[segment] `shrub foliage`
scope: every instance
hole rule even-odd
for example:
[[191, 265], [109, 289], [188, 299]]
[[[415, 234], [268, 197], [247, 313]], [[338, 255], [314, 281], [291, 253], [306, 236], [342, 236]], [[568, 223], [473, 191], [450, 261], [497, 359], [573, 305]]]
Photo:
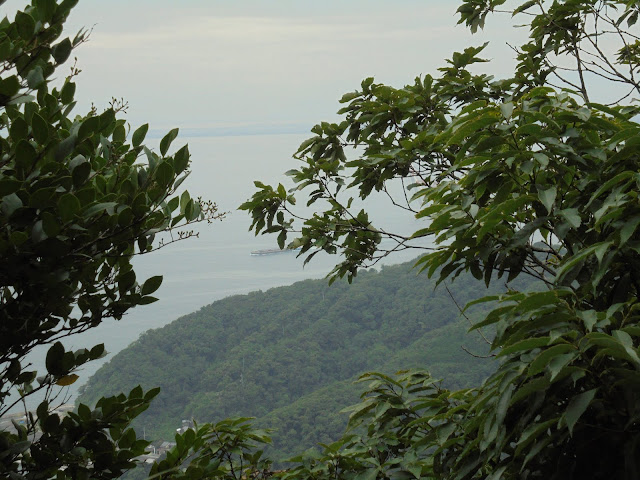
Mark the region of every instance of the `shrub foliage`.
[[[316, 249], [345, 255], [331, 276], [352, 278], [360, 267], [398, 248], [428, 248], [419, 267], [442, 280], [468, 271], [488, 284], [496, 277], [509, 281], [521, 275], [533, 275], [548, 286], [545, 292], [529, 293], [514, 291], [489, 299], [499, 303], [474, 329], [492, 325], [497, 330], [492, 346], [499, 362], [496, 372], [483, 384], [469, 390], [451, 392], [438, 389], [427, 374], [412, 371], [395, 379], [373, 374], [363, 377], [373, 382], [352, 416], [352, 425], [367, 424], [367, 436], [347, 438], [310, 467], [303, 466], [290, 475], [383, 478], [393, 477], [474, 478], [637, 478], [640, 467], [640, 375], [638, 302], [640, 234], [638, 108], [633, 96], [640, 93], [637, 77], [640, 62], [636, 24], [640, 7], [639, 2], [600, 0], [548, 1], [464, 0], [458, 10], [460, 21], [474, 31], [483, 27], [487, 15], [508, 15], [529, 28], [528, 41], [515, 47], [516, 63], [512, 77], [500, 79], [478, 72], [485, 46], [471, 47], [453, 55], [435, 76], [427, 75], [400, 89], [364, 80], [360, 89], [342, 97], [341, 123], [320, 123], [313, 128], [314, 136], [302, 144], [296, 154], [301, 166], [288, 172], [296, 186], [290, 191], [256, 182], [257, 192], [242, 207], [252, 215], [254, 232], [277, 233], [281, 247], [290, 242], [312, 257]], [[366, 199], [375, 191], [388, 192], [396, 206], [412, 211], [425, 225], [409, 237], [373, 225], [365, 211], [352, 211], [353, 198]], [[317, 212], [302, 221], [294, 208], [297, 191], [307, 192]], [[404, 186], [401, 196], [393, 198], [392, 185]]]

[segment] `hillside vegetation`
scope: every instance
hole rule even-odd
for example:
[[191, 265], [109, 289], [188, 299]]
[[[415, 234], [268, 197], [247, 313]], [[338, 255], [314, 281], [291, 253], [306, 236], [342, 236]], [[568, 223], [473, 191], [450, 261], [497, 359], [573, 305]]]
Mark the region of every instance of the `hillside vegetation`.
[[[160, 329], [147, 332], [98, 371], [89, 381], [79, 401], [89, 403], [100, 397], [129, 389], [140, 383], [145, 389], [160, 385], [161, 393], [135, 423], [146, 428], [147, 437], [170, 439], [182, 420], [193, 418], [200, 422], [210, 422], [233, 416], [254, 416], [258, 425], [274, 429], [273, 457], [282, 459], [321, 442], [330, 442], [341, 434], [346, 424], [346, 416], [338, 413], [345, 406], [357, 402], [361, 387], [352, 383], [362, 372], [374, 370], [391, 373], [401, 369], [427, 366], [435, 376], [446, 378], [448, 387], [459, 388], [479, 382], [490, 373], [492, 363], [464, 352], [463, 347], [476, 354], [484, 354], [488, 347], [478, 333], [467, 334], [468, 322], [463, 318], [444, 285], [435, 288], [435, 281], [417, 273], [410, 263], [362, 272], [352, 284], [337, 282], [329, 286], [326, 280], [308, 280], [284, 287], [234, 296], [215, 302]], [[459, 305], [487, 293], [484, 284], [462, 274], [450, 289]]]

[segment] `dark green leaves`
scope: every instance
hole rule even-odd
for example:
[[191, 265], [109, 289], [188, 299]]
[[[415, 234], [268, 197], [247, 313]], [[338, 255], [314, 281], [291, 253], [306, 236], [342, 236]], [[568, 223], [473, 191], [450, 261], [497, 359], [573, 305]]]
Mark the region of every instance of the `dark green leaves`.
[[160, 286], [162, 282], [163, 278], [162, 276], [155, 276], [146, 280], [143, 285], [141, 291], [141, 295], [149, 295], [155, 292]]
[[[188, 152], [185, 148], [151, 167], [135, 162], [148, 127], [144, 126], [133, 133], [133, 146], [126, 143], [127, 124], [116, 112], [118, 106], [101, 111], [73, 112], [76, 69], [65, 79], [58, 68], [87, 37], [82, 31], [72, 39], [60, 37], [64, 22], [77, 0], [34, 0], [25, 9], [0, 21], [0, 61], [5, 74], [0, 81], [0, 148], [1, 152], [0, 201], [0, 344], [0, 416], [4, 416], [15, 401], [25, 400], [39, 390], [48, 400], [79, 379], [78, 367], [103, 355], [104, 346], [67, 352], [58, 339], [98, 326], [106, 318], [121, 319], [130, 308], [158, 300], [150, 295], [160, 286], [161, 277], [153, 277], [139, 287], [131, 262], [137, 242], [144, 254], [154, 249], [156, 233], [205, 219], [220, 218], [214, 205], [189, 200], [179, 215], [165, 208], [165, 200], [179, 193], [175, 170], [182, 172], [188, 167]], [[59, 417], [46, 400], [20, 424], [0, 434], [1, 476], [15, 478], [35, 477], [118, 478], [135, 464], [132, 459], [143, 454], [147, 442], [138, 439], [128, 424], [145, 409], [157, 390], [145, 395], [139, 388], [130, 395], [101, 399], [95, 411], [81, 404], [77, 411]], [[41, 346], [47, 346], [46, 372], [31, 371], [24, 355]], [[178, 133], [174, 129], [161, 143], [165, 153]], [[47, 84], [50, 78], [58, 78], [60, 87]], [[181, 231], [181, 239], [195, 234]]]
[[520, 13], [524, 12], [529, 9], [533, 6], [539, 4], [538, 0], [528, 0], [515, 9], [512, 13], [512, 17]]
[[71, 103], [74, 97], [76, 88], [76, 84], [70, 81], [66, 81], [61, 90], [60, 99], [63, 105], [67, 105]]
[[148, 130], [148, 124], [144, 124], [134, 131], [134, 132], [132, 136], [132, 144], [135, 148], [136, 147], [140, 146], [144, 140], [145, 137]]
[[171, 165], [165, 161], [159, 164], [155, 173], [156, 179], [160, 185], [164, 187], [170, 184], [173, 180], [175, 175], [173, 169]]
[[62, 195], [58, 201], [58, 208], [60, 212], [60, 215], [64, 222], [68, 222], [72, 220], [79, 212], [81, 208], [81, 205], [78, 199], [71, 192], [66, 194]]
[[68, 59], [72, 49], [71, 41], [67, 38], [66, 38], [60, 42], [54, 46], [53, 45], [52, 51], [52, 55], [57, 63], [64, 63]]
[[1, 79], [0, 80], [0, 95], [8, 98], [15, 96], [18, 92], [20, 88], [20, 83], [17, 77], [14, 75]]
[[19, 35], [25, 40], [30, 40], [34, 33], [35, 27], [35, 21], [32, 16], [27, 13], [21, 11], [16, 13], [15, 22]]
[[55, 151], [55, 157], [57, 161], [61, 161], [67, 157], [72, 153], [76, 143], [77, 137], [72, 134], [67, 137], [58, 144]]
[[179, 130], [178, 128], [173, 129], [167, 134], [163, 137], [160, 143], [160, 149], [161, 155], [165, 156], [171, 144], [178, 134]]
[[[329, 276], [353, 278], [358, 269], [402, 247], [427, 250], [416, 264], [444, 282], [468, 271], [488, 285], [506, 281], [510, 290], [475, 328], [491, 328], [492, 347], [502, 360], [491, 377], [473, 393], [472, 406], [447, 411], [452, 416], [459, 411], [460, 438], [448, 438], [446, 413], [431, 422], [443, 430], [442, 447], [429, 454], [439, 478], [503, 478], [569, 476], [622, 475], [619, 465], [630, 463], [637, 472], [640, 464], [620, 454], [640, 439], [640, 433], [627, 419], [640, 417], [638, 393], [640, 363], [637, 307], [640, 234], [638, 108], [622, 95], [637, 91], [637, 85], [623, 74], [640, 65], [640, 42], [623, 27], [637, 22], [638, 10], [628, 2], [610, 1], [607, 15], [588, 2], [515, 2], [509, 7], [504, 0], [462, 0], [458, 18], [473, 31], [483, 27], [487, 16], [506, 9], [528, 21], [529, 39], [517, 49], [517, 67], [506, 79], [498, 80], [466, 67], [486, 61], [478, 56], [484, 47], [469, 47], [452, 55], [437, 77], [426, 76], [400, 89], [376, 83], [370, 78], [363, 81], [360, 89], [342, 97], [342, 123], [319, 122], [296, 153], [300, 165], [288, 172], [297, 194], [307, 193], [306, 204], [317, 209], [305, 220], [293, 209], [295, 199], [279, 188], [256, 182], [256, 194], [240, 207], [251, 214], [253, 231], [276, 234], [279, 247], [295, 232], [295, 245], [344, 255]], [[357, 197], [365, 203], [376, 190], [389, 195], [391, 204], [411, 211], [421, 224], [409, 238], [370, 224], [365, 213], [350, 209]], [[601, 85], [594, 89], [589, 78], [554, 77], [561, 60], [588, 72], [596, 62], [612, 78], [611, 91], [625, 83], [617, 104], [603, 105]], [[593, 39], [609, 35], [604, 23], [612, 28], [615, 55], [592, 49]], [[519, 293], [518, 277], [529, 274], [541, 281], [540, 292]], [[380, 428], [379, 418], [370, 417], [367, 429]], [[378, 475], [374, 467], [352, 475]], [[596, 447], [590, 439], [600, 436], [608, 438]], [[377, 233], [395, 248], [374, 240]], [[405, 187], [395, 197], [390, 193], [401, 184]], [[368, 416], [369, 403], [357, 411]], [[608, 392], [596, 400], [596, 392]]]
[[15, 148], [15, 159], [17, 166], [18, 166], [26, 171], [30, 170], [34, 165], [34, 163], [37, 157], [37, 151], [29, 141], [25, 139], [21, 139], [18, 143]]
[[178, 175], [187, 169], [190, 159], [190, 155], [187, 144], [177, 151], [174, 155], [174, 165], [175, 173]]
[[23, 203], [19, 196], [14, 193], [7, 195], [2, 198], [2, 202], [0, 208], [3, 214], [8, 217], [12, 215], [14, 211], [23, 206]]
[[49, 138], [49, 127], [46, 121], [38, 113], [34, 113], [31, 124], [34, 138], [38, 143], [45, 146]]
[[63, 346], [60, 342], [56, 342], [53, 346], [49, 348], [46, 357], [46, 367], [48, 372], [53, 375], [60, 375], [65, 373], [64, 364], [64, 360], [65, 350]]
[[541, 202], [546, 208], [548, 213], [551, 213], [552, 208], [557, 196], [557, 187], [553, 186], [545, 189], [539, 188], [538, 191], [538, 197]]
[[573, 434], [574, 427], [581, 417], [585, 412], [593, 400], [599, 388], [595, 388], [590, 390], [577, 395], [578, 396], [573, 397], [567, 408], [563, 418], [565, 419], [570, 434]]
[[20, 188], [22, 184], [21, 181], [9, 178], [0, 178], [0, 198], [10, 194], [17, 192]]
[[37, 89], [44, 82], [44, 78], [42, 69], [40, 66], [36, 66], [36, 67], [29, 71], [26, 78], [28, 87], [31, 89]]
[[101, 125], [101, 121], [100, 117], [96, 116], [90, 116], [83, 121], [80, 125], [77, 136], [79, 141], [82, 141], [91, 136], [99, 132]]

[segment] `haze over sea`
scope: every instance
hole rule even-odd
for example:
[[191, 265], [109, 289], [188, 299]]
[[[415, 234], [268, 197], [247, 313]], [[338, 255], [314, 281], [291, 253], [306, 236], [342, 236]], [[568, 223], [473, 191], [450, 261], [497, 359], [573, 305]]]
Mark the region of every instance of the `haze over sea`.
[[[103, 342], [108, 353], [104, 358], [87, 364], [80, 373], [80, 379], [65, 392], [72, 402], [78, 389], [103, 364], [149, 329], [161, 327], [178, 318], [224, 297], [290, 284], [303, 279], [324, 277], [339, 260], [337, 256], [318, 254], [303, 268], [304, 258], [291, 253], [252, 257], [250, 251], [277, 247], [275, 236], [257, 236], [248, 231], [250, 216], [235, 209], [254, 192], [253, 180], [290, 185], [283, 173], [297, 166], [298, 162], [291, 155], [310, 134], [265, 134], [220, 135], [205, 136], [201, 129], [196, 136], [179, 136], [174, 143], [176, 148], [188, 142], [192, 158], [192, 174], [182, 185], [195, 197], [200, 196], [217, 202], [221, 211], [229, 212], [223, 221], [197, 227], [199, 237], [178, 242], [136, 259], [135, 266], [139, 284], [153, 275], [164, 275], [163, 286], [153, 295], [159, 298], [158, 302], [133, 309], [120, 321], [108, 320], [96, 328], [70, 338], [63, 343], [70, 348], [88, 348]], [[387, 199], [380, 195], [367, 205], [376, 227], [408, 233], [417, 229], [416, 220], [409, 214], [404, 215], [395, 208], [390, 208]], [[414, 258], [418, 253], [414, 250], [395, 253], [385, 263], [397, 263]], [[46, 352], [45, 348], [36, 351], [31, 360], [42, 372]], [[30, 397], [30, 405], [36, 406], [39, 400]], [[152, 145], [159, 140], [149, 139]]]

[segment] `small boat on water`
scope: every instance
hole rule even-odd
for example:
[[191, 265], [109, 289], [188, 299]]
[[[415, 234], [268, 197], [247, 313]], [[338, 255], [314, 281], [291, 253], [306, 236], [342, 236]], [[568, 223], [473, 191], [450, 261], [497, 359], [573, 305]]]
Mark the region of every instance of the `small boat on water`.
[[251, 251], [250, 255], [253, 256], [261, 256], [277, 254], [285, 253], [296, 252], [300, 251], [300, 248], [295, 248], [293, 249], [266, 249]]

